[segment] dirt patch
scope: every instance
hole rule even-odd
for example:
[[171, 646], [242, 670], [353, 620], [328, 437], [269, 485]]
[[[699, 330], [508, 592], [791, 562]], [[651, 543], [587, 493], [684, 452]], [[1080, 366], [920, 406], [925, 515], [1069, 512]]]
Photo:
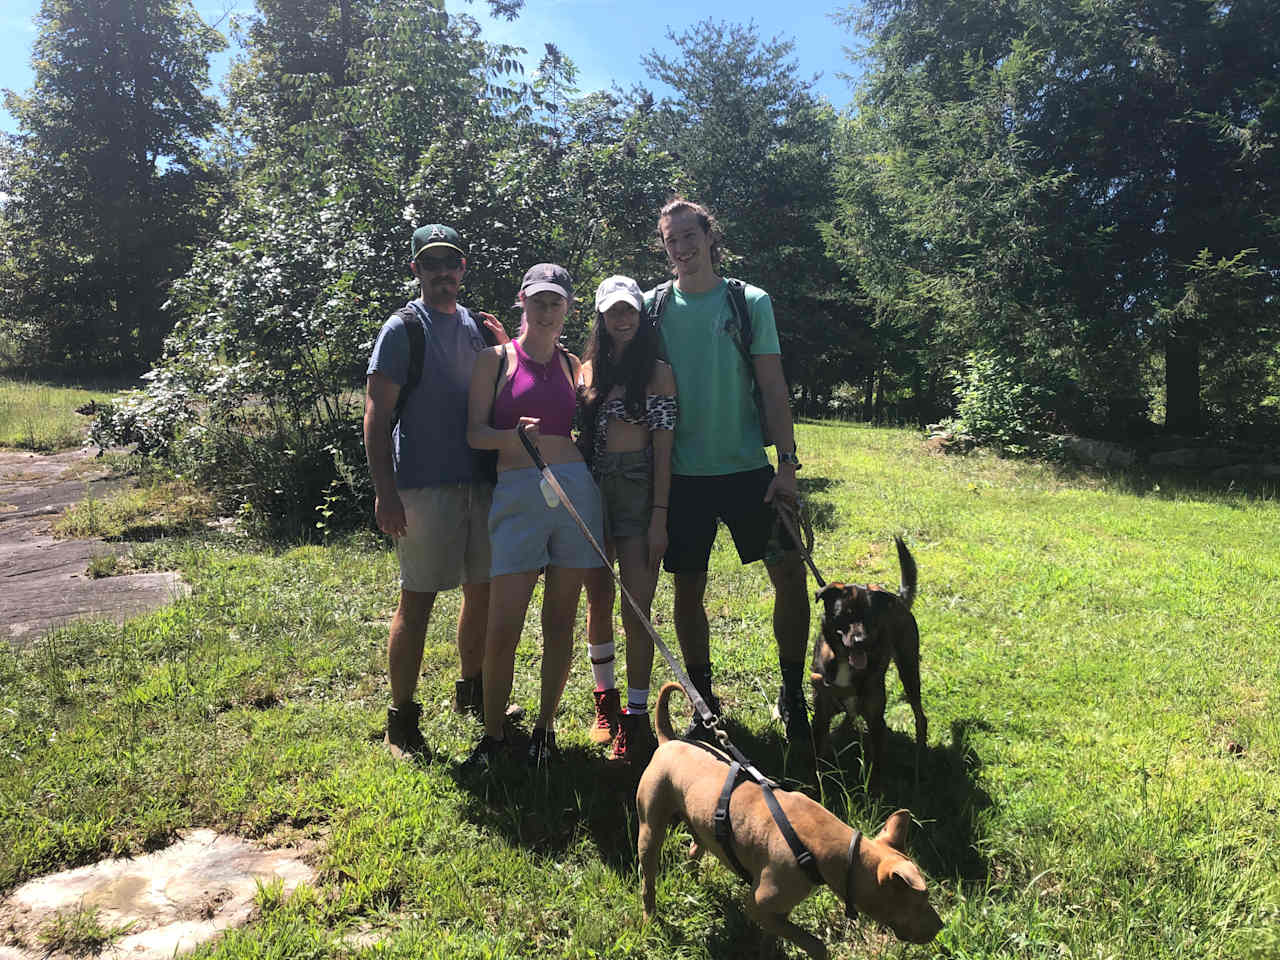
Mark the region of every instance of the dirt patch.
[[315, 871], [303, 861], [310, 848], [265, 849], [240, 838], [216, 834], [213, 830], [197, 830], [185, 839], [165, 849], [139, 857], [115, 859], [33, 880], [16, 889], [0, 906], [0, 960], [25, 960], [76, 955], [62, 951], [50, 952], [47, 943], [51, 924], [68, 924], [67, 917], [90, 917], [94, 928], [112, 932], [111, 943], [102, 949], [101, 957], [137, 960], [167, 960], [253, 918], [258, 888], [278, 881], [285, 897], [300, 884], [314, 882]]
[[165, 605], [189, 590], [175, 572], [149, 573], [95, 579], [86, 574], [90, 562], [97, 555], [128, 550], [125, 544], [108, 544], [100, 540], [55, 540], [49, 531], [53, 518], [74, 504], [89, 497], [101, 498], [126, 485], [126, 480], [108, 478], [106, 468], [96, 467], [90, 451], [78, 450], [53, 455], [0, 451], [0, 527], [0, 635], [18, 647], [28, 645], [50, 628], [78, 619], [103, 618], [118, 622]]

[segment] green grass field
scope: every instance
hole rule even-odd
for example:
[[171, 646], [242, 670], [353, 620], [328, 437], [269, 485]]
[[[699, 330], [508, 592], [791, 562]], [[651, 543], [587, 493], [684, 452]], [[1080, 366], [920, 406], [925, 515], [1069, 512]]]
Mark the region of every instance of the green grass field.
[[77, 409], [93, 400], [101, 402], [109, 399], [116, 388], [109, 385], [70, 386], [24, 379], [8, 375], [0, 375], [0, 448], [8, 447], [45, 452], [74, 448], [81, 444], [90, 418], [76, 413]]
[[[946, 928], [931, 946], [902, 946], [867, 922], [849, 928], [832, 893], [819, 890], [793, 916], [843, 957], [1245, 960], [1280, 956], [1280, 557], [1276, 500], [1151, 490], [989, 457], [931, 458], [911, 432], [809, 423], [799, 429], [803, 484], [816, 515], [817, 564], [829, 578], [898, 584], [891, 535], [903, 533], [919, 564], [924, 703], [932, 734], [917, 783], [911, 772], [910, 713], [890, 670], [890, 762], [883, 797], [869, 798], [858, 787], [856, 742], [847, 729], [835, 736], [849, 770], [816, 778], [785, 751], [769, 710], [778, 683], [764, 570], [739, 567], [726, 534], [716, 548], [708, 601], [719, 684], [740, 745], [772, 775], [789, 777], [866, 831], [900, 805], [914, 812], [913, 855], [928, 874]], [[320, 882], [287, 899], [265, 887], [257, 920], [200, 953], [220, 957], [565, 957], [714, 958], [757, 955], [760, 938], [741, 907], [742, 885], [713, 858], [687, 863], [683, 828], [664, 847], [655, 923], [642, 923], [635, 866], [634, 779], [612, 773], [589, 745], [590, 673], [585, 649], [574, 665], [559, 725], [567, 759], [550, 777], [520, 769], [475, 782], [457, 771], [479, 728], [449, 711], [457, 595], [441, 597], [431, 626], [423, 678], [424, 728], [437, 756], [425, 766], [395, 764], [380, 746], [387, 701], [385, 636], [397, 589], [394, 557], [381, 542], [357, 537], [333, 546], [278, 550], [212, 534], [135, 546], [132, 568], [180, 567], [195, 589], [189, 600], [121, 627], [93, 623], [56, 631], [25, 655], [0, 650], [0, 890], [53, 869], [163, 844], [177, 831], [204, 824], [286, 845], [301, 836], [319, 841]], [[516, 698], [532, 710], [537, 700], [538, 623], [531, 618], [518, 656]], [[671, 641], [669, 582], [656, 601], [658, 631]], [[653, 688], [670, 677], [660, 664]]]

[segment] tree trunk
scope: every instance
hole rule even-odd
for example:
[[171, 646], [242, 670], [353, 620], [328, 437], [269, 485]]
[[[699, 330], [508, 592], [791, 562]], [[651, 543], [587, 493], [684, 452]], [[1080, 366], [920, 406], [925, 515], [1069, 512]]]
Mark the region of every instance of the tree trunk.
[[1166, 433], [1193, 435], [1200, 431], [1200, 342], [1194, 335], [1170, 333], [1166, 338], [1165, 345], [1166, 407]]

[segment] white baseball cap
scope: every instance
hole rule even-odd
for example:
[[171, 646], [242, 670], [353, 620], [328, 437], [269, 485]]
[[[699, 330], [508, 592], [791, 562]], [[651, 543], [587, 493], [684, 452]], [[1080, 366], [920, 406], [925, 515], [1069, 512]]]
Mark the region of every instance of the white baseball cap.
[[638, 311], [643, 312], [644, 306], [643, 295], [637, 283], [631, 278], [620, 275], [614, 275], [601, 282], [597, 289], [595, 296], [595, 308], [599, 313], [604, 313], [614, 304], [624, 300], [632, 304]]

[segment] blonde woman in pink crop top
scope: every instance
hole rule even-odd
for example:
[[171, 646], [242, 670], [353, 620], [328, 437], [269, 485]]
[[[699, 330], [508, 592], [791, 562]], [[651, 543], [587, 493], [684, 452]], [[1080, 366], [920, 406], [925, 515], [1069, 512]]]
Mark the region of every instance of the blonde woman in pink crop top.
[[572, 301], [572, 281], [567, 271], [554, 264], [538, 264], [526, 271], [519, 295], [524, 320], [520, 334], [514, 342], [484, 351], [476, 360], [470, 388], [467, 441], [474, 449], [498, 451], [498, 479], [489, 516], [491, 583], [483, 672], [484, 735], [465, 765], [483, 769], [514, 761], [504, 737], [504, 711], [513, 683], [515, 656], [532, 592], [541, 571], [545, 570], [542, 612], [543, 649], [539, 714], [529, 746], [528, 763], [541, 767], [558, 759], [553, 721], [567, 677], [572, 651], [572, 633], [585, 574], [602, 563], [566, 509], [543, 498], [540, 474], [519, 439], [516, 428], [522, 425], [598, 542], [604, 541], [601, 498], [584, 460], [569, 435], [575, 409], [580, 361], [557, 345]]

